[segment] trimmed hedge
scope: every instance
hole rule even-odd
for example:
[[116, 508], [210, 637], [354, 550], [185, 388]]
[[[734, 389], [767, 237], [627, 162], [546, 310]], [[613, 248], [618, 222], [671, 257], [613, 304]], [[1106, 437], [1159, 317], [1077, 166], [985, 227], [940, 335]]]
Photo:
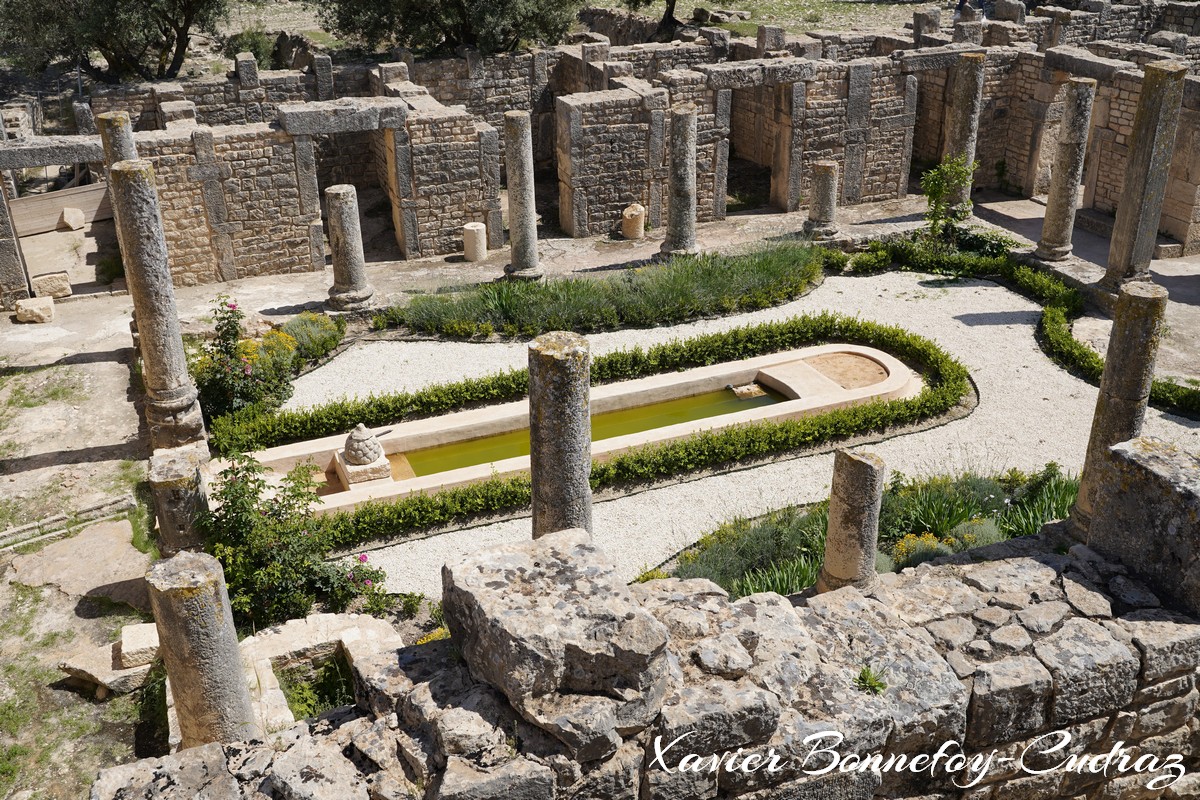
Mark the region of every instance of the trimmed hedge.
[[[969, 392], [968, 370], [930, 341], [898, 328], [827, 313], [670, 342], [647, 350], [624, 351], [593, 361], [593, 381], [600, 382], [659, 373], [745, 358], [831, 341], [847, 342], [883, 348], [923, 372], [927, 385], [918, 396], [909, 399], [874, 402], [797, 420], [755, 423], [701, 433], [679, 441], [646, 446], [593, 465], [591, 479], [593, 489], [651, 481], [744, 460], [765, 458], [835, 439], [849, 437], [936, 416], [955, 406]], [[391, 502], [371, 502], [320, 519], [317, 525], [330, 548], [343, 548], [458, 522], [477, 516], [508, 512], [527, 506], [531, 500], [528, 476], [493, 480], [427, 495], [418, 495]]]

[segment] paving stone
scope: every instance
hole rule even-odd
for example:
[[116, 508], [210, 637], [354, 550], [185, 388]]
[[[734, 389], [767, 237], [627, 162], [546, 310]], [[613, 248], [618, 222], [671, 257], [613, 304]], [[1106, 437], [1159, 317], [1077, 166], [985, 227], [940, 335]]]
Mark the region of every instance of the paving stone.
[[1138, 659], [1101, 626], [1092, 621], [1075, 618], [1066, 621], [1058, 631], [1035, 643], [1034, 652], [1055, 678], [1050, 724], [1059, 726], [1103, 716], [1129, 704], [1137, 687], [1137, 676], [1140, 666]]
[[1035, 604], [1017, 614], [1018, 619], [1031, 633], [1042, 634], [1048, 633], [1070, 613], [1070, 607], [1065, 603], [1057, 602]]

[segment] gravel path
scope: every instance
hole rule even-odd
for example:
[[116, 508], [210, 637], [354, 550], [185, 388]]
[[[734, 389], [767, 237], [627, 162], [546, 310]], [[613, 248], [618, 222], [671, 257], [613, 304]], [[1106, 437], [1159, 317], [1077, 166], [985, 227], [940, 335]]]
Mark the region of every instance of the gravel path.
[[[1033, 336], [1040, 309], [1034, 303], [987, 281], [946, 282], [898, 271], [870, 278], [831, 277], [811, 294], [785, 306], [744, 315], [665, 328], [600, 334], [589, 337], [595, 354], [828, 309], [899, 326], [934, 340], [968, 366], [979, 388], [980, 404], [970, 417], [934, 429], [892, 439], [870, 446], [893, 468], [912, 476], [972, 470], [989, 473], [1016, 467], [1031, 471], [1052, 460], [1073, 472], [1081, 467], [1097, 390], [1054, 365], [1039, 349]], [[595, 534], [626, 578], [662, 561], [726, 520], [827, 496], [833, 455], [819, 455], [714, 476], [599, 503], [594, 510]], [[523, 365], [525, 344], [471, 344], [438, 342], [371, 343], [351, 350], [298, 381], [292, 405], [312, 404], [345, 394], [348, 386], [363, 394], [412, 388]], [[374, 551], [370, 560], [387, 571], [389, 591], [416, 591], [440, 597], [440, 566], [463, 552], [530, 535], [528, 518], [486, 525]], [[1144, 432], [1200, 453], [1200, 423], [1149, 410]]]

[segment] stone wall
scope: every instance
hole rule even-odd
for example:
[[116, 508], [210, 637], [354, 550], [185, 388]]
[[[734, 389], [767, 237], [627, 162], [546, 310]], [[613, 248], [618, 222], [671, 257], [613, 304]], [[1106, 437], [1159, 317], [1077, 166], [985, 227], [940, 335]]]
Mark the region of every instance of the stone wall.
[[[710, 581], [666, 579], [625, 587], [608, 559], [584, 531], [567, 531], [478, 551], [443, 569], [443, 606], [452, 638], [354, 659], [356, 707], [291, 727], [265, 743], [210, 745], [102, 771], [92, 790], [92, 800], [147, 796], [168, 800], [200, 796], [306, 798], [313, 800], [419, 797], [441, 800], [502, 797], [587, 799], [941, 798], [945, 800], [1194, 797], [1198, 786], [1196, 749], [1200, 625], [1181, 613], [1162, 609], [1160, 598], [1124, 568], [1048, 530], [1039, 536], [1015, 540], [889, 576], [870, 598], [849, 587], [817, 596], [756, 595], [734, 601]], [[1070, 756], [1108, 759], [1109, 769], [1068, 766]], [[880, 674], [883, 685], [869, 691], [858, 678], [866, 666]]]
[[651, 226], [661, 225], [663, 187], [666, 176], [664, 145], [665, 111], [668, 105], [668, 92], [635, 79], [621, 79], [621, 88], [558, 97], [556, 127], [560, 225], [569, 235], [578, 237], [604, 234], [618, 230], [623, 209], [634, 202], [646, 206]]
[[312, 238], [312, 224], [320, 225], [319, 210], [302, 209], [299, 158], [292, 136], [265, 123], [178, 132], [168, 131], [139, 134], [135, 137], [140, 156], [151, 161], [155, 166], [172, 273], [177, 285], [201, 284], [251, 275], [282, 274], [324, 267], [324, 252]]

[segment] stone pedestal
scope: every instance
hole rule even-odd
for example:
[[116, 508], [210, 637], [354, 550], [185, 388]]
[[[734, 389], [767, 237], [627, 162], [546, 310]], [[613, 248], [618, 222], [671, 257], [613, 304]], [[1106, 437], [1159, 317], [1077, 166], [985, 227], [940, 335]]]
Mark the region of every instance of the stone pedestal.
[[110, 193], [125, 270], [125, 277], [138, 322], [139, 346], [143, 363], [142, 376], [146, 394], [145, 412], [152, 445], [155, 449], [176, 447], [205, 439], [206, 435], [195, 388], [187, 369], [153, 168], [149, 161], [136, 160], [114, 163], [109, 170]]
[[571, 528], [592, 529], [592, 498], [589, 480], [591, 464], [590, 395], [590, 354], [588, 342], [584, 337], [568, 332], [550, 332], [531, 341], [528, 350], [533, 538]]
[[640, 204], [634, 203], [624, 209], [622, 214], [621, 229], [623, 238], [630, 240], [639, 240], [645, 237], [646, 208]]
[[463, 226], [464, 257], [467, 262], [477, 262], [485, 260], [488, 256], [486, 224], [478, 222], [470, 222]]
[[1067, 84], [1064, 114], [1041, 234], [1035, 255], [1045, 261], [1061, 261], [1069, 257], [1072, 251], [1072, 236], [1078, 201], [1079, 187], [1082, 180], [1093, 106], [1097, 83], [1093, 78], [1072, 78]]
[[1140, 435], [1153, 379], [1155, 361], [1168, 295], [1164, 288], [1148, 282], [1135, 282], [1124, 286], [1118, 298], [1105, 363], [1076, 502], [1071, 514], [1073, 534], [1084, 541], [1091, 522], [1096, 495], [1112, 446]]
[[839, 193], [839, 178], [837, 161], [821, 161], [813, 164], [812, 171], [811, 194], [809, 203], [808, 218], [805, 224], [805, 232], [815, 240], [831, 239], [837, 232], [835, 220]]
[[262, 737], [251, 704], [221, 565], [215, 558], [206, 554], [183, 552], [169, 559], [157, 562], [146, 575], [160, 646], [170, 684], [182, 736], [182, 749], [214, 742], [229, 743]]
[[537, 247], [537, 214], [535, 206], [534, 165], [530, 114], [525, 111], [507, 111], [504, 116], [505, 134], [505, 163], [507, 175], [508, 205], [511, 262], [504, 269], [509, 278], [537, 279], [542, 277]]
[[349, 488], [353, 484], [382, 479], [391, 477], [391, 466], [378, 439], [360, 422], [347, 437], [344, 448], [335, 452], [335, 468], [345, 488]]
[[374, 287], [367, 281], [356, 189], [351, 185], [343, 184], [328, 187], [325, 191], [329, 229], [328, 233], [333, 265], [334, 283], [329, 292], [328, 304], [338, 311], [350, 311], [367, 307], [374, 292]]
[[204, 541], [197, 524], [199, 518], [209, 507], [203, 469], [209, 459], [207, 443], [197, 442], [187, 446], [154, 451], [150, 459], [149, 478], [158, 530], [159, 548], [163, 556], [170, 556], [183, 550], [194, 550], [202, 548]]
[[1180, 62], [1165, 60], [1146, 64], [1126, 164], [1121, 200], [1118, 205], [1111, 242], [1106, 273], [1099, 283], [1114, 292], [1126, 281], [1147, 278], [1156, 242], [1180, 114], [1187, 66]]
[[870, 592], [877, 583], [876, 562], [879, 520], [886, 470], [883, 460], [872, 454], [854, 454], [840, 449], [835, 456], [824, 559], [816, 584], [817, 592], [822, 593], [852, 585], [864, 593]]
[[[944, 151], [944, 158], [963, 157], [968, 165], [974, 163], [980, 114], [982, 108], [986, 56], [981, 53], [963, 53], [951, 68], [951, 81], [950, 94], [947, 105], [946, 136]], [[971, 185], [969, 183], [951, 202], [957, 206], [970, 201]]]
[[697, 111], [693, 105], [674, 107], [671, 111], [671, 138], [667, 232], [661, 251], [665, 255], [696, 252], [696, 206]]

